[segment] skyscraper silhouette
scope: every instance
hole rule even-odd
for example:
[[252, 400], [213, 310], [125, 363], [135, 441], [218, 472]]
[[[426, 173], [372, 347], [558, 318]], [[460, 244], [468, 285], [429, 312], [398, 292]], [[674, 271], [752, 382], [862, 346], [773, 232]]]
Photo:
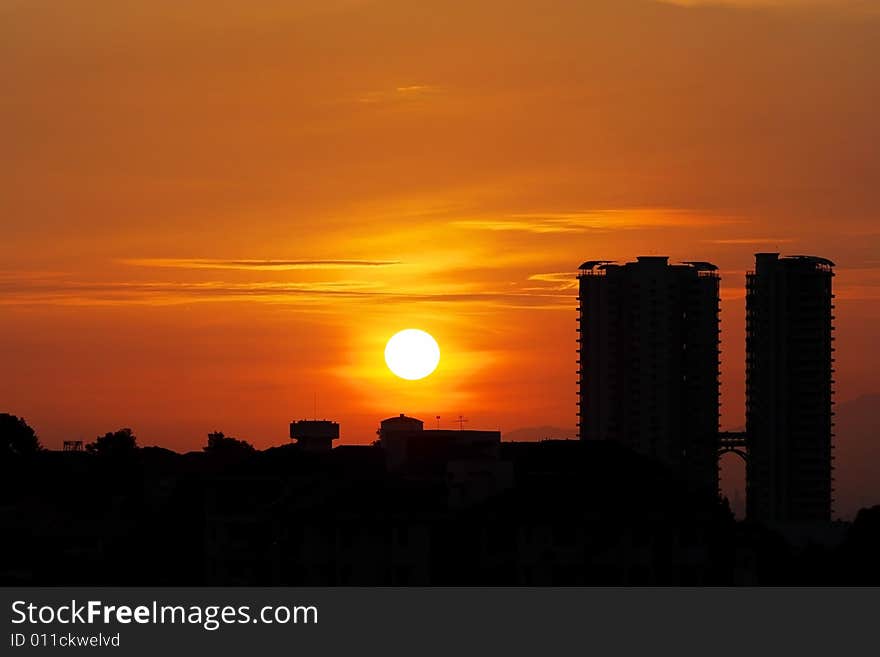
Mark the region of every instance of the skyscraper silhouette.
[[809, 256], [779, 257], [778, 253], [758, 253], [755, 271], [747, 273], [747, 297], [746, 373], [748, 462], [747, 467], [747, 517], [771, 525], [805, 525], [830, 521], [832, 498], [832, 378], [833, 348], [832, 283], [834, 263], [824, 258]]
[[621, 265], [605, 261], [589, 261], [581, 264], [579, 277], [579, 432], [581, 440], [613, 440], [679, 468], [690, 479], [716, 491], [718, 484], [717, 460], [719, 408], [719, 279], [716, 266], [701, 261], [669, 265], [667, 257], [638, 257], [637, 261]]

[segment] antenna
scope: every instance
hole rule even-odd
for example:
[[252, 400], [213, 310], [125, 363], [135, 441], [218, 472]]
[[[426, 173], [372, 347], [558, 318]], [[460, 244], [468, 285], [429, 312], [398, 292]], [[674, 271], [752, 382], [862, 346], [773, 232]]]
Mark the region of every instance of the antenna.
[[437, 430], [441, 429], [440, 428], [440, 415], [438, 415], [436, 416], [437, 426]]
[[468, 421], [468, 420], [461, 415], [459, 415], [458, 418], [457, 422], [459, 423], [460, 427], [460, 431], [464, 430], [463, 429], [463, 424]]

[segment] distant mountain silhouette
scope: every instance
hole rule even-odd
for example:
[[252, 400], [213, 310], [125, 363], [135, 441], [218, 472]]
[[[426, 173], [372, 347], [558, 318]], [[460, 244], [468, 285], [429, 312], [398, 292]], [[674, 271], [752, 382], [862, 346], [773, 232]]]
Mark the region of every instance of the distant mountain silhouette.
[[577, 436], [577, 432], [575, 428], [566, 429], [554, 426], [546, 425], [520, 428], [510, 431], [506, 431], [502, 432], [502, 440], [516, 442], [523, 441], [533, 441], [547, 439], [572, 439]]
[[835, 515], [847, 519], [852, 519], [859, 508], [870, 506], [880, 501], [880, 480], [877, 476], [877, 458], [880, 436], [880, 394], [870, 394], [836, 405], [834, 453], [835, 457]]

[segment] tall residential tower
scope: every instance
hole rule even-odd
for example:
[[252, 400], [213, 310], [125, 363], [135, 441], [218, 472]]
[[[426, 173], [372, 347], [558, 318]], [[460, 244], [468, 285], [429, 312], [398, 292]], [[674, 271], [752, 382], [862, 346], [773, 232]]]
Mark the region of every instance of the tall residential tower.
[[691, 480], [714, 490], [718, 488], [717, 458], [719, 411], [719, 279], [716, 266], [701, 261], [670, 265], [667, 257], [639, 257], [636, 262], [620, 264], [604, 261], [589, 261], [581, 264], [579, 277], [579, 431], [581, 440], [613, 440], [679, 468]]
[[832, 498], [832, 434], [833, 336], [832, 293], [833, 263], [827, 259], [811, 256], [779, 257], [778, 253], [758, 253], [754, 271], [747, 274], [746, 394], [747, 398], [747, 517], [769, 525], [809, 525], [830, 521]]

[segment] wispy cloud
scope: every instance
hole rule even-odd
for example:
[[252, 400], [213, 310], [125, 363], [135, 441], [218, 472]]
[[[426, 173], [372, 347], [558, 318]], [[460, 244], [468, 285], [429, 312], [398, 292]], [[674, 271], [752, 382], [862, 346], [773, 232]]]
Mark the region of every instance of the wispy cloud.
[[654, 0], [655, 2], [693, 8], [706, 7], [724, 7], [750, 9], [763, 8], [787, 10], [820, 9], [880, 16], [880, 8], [874, 0]]
[[560, 272], [540, 273], [532, 274], [527, 280], [551, 284], [540, 288], [526, 288], [530, 290], [559, 290], [557, 291], [576, 289], [578, 285], [577, 280], [574, 273], [570, 271], [568, 272]]
[[390, 89], [375, 90], [363, 94], [356, 99], [358, 103], [369, 104], [392, 103], [396, 103], [421, 99], [439, 92], [439, 88], [433, 85], [425, 84], [409, 84], [395, 87]]
[[418, 84], [420, 85], [414, 85], [402, 86], [396, 87], [395, 91], [400, 94], [418, 94], [433, 91], [435, 87], [428, 85]]
[[356, 281], [337, 281], [298, 283], [284, 282], [234, 283], [224, 281], [180, 282], [159, 281], [127, 282], [57, 281], [36, 278], [5, 284], [0, 283], [0, 304], [39, 304], [76, 305], [134, 303], [160, 305], [215, 300], [246, 300], [287, 301], [317, 299], [332, 297], [354, 296], [376, 293], [369, 284]]
[[416, 303], [477, 303], [482, 306], [531, 307], [565, 307], [570, 304], [570, 295], [561, 295], [550, 289], [526, 289], [500, 290], [472, 285], [455, 285], [449, 284], [409, 289], [388, 287], [364, 281], [286, 282], [229, 283], [225, 281], [179, 282], [156, 281], [146, 282], [113, 282], [61, 281], [44, 278], [35, 278], [28, 280], [0, 281], [0, 305], [68, 305], [79, 306], [126, 305], [167, 305], [219, 301], [243, 301], [290, 305], [332, 305], [362, 301]]
[[659, 208], [636, 208], [632, 209], [614, 209], [578, 212], [521, 213], [509, 215], [505, 217], [457, 220], [450, 223], [455, 226], [488, 231], [514, 231], [538, 233], [566, 233], [588, 231], [606, 231], [658, 227], [679, 227], [711, 225], [734, 222], [731, 218], [719, 217], [709, 217], [690, 210]]
[[119, 260], [121, 263], [134, 266], [193, 269], [253, 270], [258, 271], [280, 271], [300, 269], [343, 269], [365, 267], [382, 267], [400, 264], [400, 261], [392, 260], [270, 260], [248, 259], [191, 259], [169, 258], [135, 258]]
[[756, 237], [752, 238], [739, 238], [721, 239], [705, 240], [709, 243], [723, 245], [750, 245], [773, 244], [788, 244], [797, 241], [792, 238], [770, 237]]

